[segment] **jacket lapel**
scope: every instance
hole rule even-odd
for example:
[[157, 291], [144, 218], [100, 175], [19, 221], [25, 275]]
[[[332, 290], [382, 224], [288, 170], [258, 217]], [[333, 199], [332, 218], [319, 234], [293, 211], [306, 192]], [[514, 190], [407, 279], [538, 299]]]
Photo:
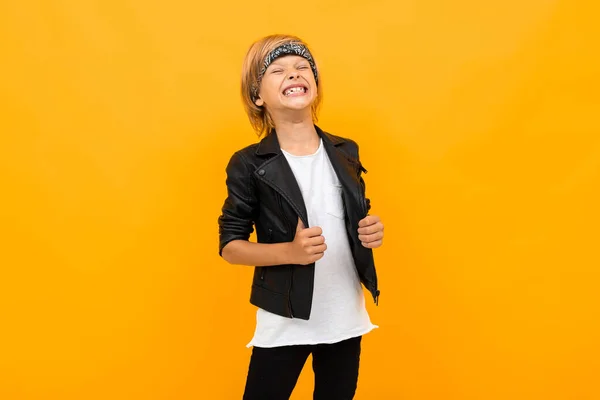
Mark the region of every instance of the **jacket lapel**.
[[287, 160], [281, 151], [275, 130], [261, 141], [256, 151], [257, 155], [262, 156], [272, 155], [254, 171], [256, 178], [268, 185], [282, 196], [290, 205], [294, 209], [307, 229], [309, 226], [306, 208], [301, 191]]
[[360, 167], [359, 163], [337, 147], [345, 142], [322, 131], [321, 130], [320, 134], [323, 139], [323, 143], [333, 168], [342, 186], [346, 201], [351, 199], [355, 204], [345, 205], [351, 209], [362, 210], [363, 206], [361, 200], [361, 190], [360, 183], [358, 179], [358, 171]]

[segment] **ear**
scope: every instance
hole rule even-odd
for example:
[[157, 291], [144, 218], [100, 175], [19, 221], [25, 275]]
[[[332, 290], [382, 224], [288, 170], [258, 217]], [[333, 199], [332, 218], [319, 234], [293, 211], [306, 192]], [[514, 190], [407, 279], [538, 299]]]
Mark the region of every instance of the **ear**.
[[259, 107], [261, 107], [265, 104], [264, 103], [263, 99], [259, 97], [255, 100], [255, 104]]

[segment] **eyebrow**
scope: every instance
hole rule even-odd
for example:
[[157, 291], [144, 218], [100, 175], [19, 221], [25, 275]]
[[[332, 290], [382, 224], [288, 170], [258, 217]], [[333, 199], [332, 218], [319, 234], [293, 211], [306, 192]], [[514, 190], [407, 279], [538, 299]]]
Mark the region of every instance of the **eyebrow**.
[[[279, 66], [280, 67], [284, 67], [284, 65], [279, 62], [278, 61], [280, 60], [276, 60], [272, 62], [269, 67]], [[307, 64], [309, 64], [308, 60], [307, 60], [303, 58], [299, 60], [293, 65], [297, 65], [302, 63]]]

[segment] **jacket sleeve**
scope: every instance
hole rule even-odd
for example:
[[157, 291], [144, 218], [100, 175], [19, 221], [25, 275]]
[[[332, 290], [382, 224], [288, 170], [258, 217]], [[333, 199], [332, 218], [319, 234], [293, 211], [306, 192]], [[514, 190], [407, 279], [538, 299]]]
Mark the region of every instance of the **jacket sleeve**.
[[218, 219], [219, 231], [219, 255], [222, 255], [223, 248], [230, 242], [234, 240], [248, 240], [254, 229], [254, 225], [257, 209], [257, 200], [255, 190], [255, 182], [250, 169], [242, 156], [239, 152], [232, 156], [226, 168], [226, 175], [227, 197], [222, 208], [222, 212]]

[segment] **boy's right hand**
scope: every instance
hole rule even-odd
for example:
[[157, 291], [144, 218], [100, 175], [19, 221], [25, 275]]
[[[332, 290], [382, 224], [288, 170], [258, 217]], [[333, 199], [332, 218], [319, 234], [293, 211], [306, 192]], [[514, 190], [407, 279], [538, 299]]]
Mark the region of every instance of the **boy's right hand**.
[[290, 258], [293, 264], [308, 265], [322, 258], [327, 247], [325, 243], [325, 239], [322, 235], [322, 229], [318, 227], [305, 228], [299, 217], [294, 240], [290, 244]]

